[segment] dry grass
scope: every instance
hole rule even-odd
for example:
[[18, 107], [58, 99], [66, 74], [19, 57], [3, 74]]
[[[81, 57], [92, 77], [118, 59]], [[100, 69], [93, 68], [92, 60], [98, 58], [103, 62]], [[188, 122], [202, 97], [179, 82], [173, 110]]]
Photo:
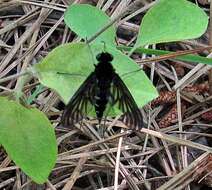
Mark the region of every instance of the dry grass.
[[[211, 103], [212, 97], [208, 91], [209, 87], [200, 92], [198, 88], [192, 92], [185, 89], [203, 83], [208, 86], [208, 75], [211, 67], [207, 65], [181, 62], [170, 63], [168, 59], [154, 59], [154, 63], [141, 63], [146, 56], [132, 55], [150, 77], [159, 91], [172, 91], [176, 92], [171, 102], [166, 99], [163, 103], [159, 100], [158, 105], [148, 104], [142, 110], [147, 127], [136, 133], [126, 129], [114, 128], [114, 124], [123, 127], [122, 123], [112, 120], [107, 120], [108, 130], [105, 134], [105, 138], [100, 137], [97, 131], [91, 122], [86, 122], [85, 126], [68, 129], [59, 128], [60, 118], [62, 110], [60, 97], [52, 90], [46, 89], [33, 100], [32, 105], [44, 112], [51, 120], [56, 132], [59, 152], [56, 166], [49, 177], [49, 181], [44, 185], [37, 185], [27, 178], [20, 169], [13, 164], [2, 148], [0, 152], [0, 189], [62, 189], [66, 190], [73, 189], [97, 189], [101, 190], [120, 189], [149, 189], [168, 190], [200, 188], [204, 185], [211, 186], [212, 178], [210, 169], [212, 148], [210, 146], [211, 120], [204, 119], [203, 114], [211, 112]], [[0, 86], [1, 95], [11, 95], [15, 90], [23, 89], [25, 98], [31, 97], [35, 89], [39, 84], [37, 78], [28, 78], [23, 85], [20, 73], [25, 72], [27, 68], [36, 63], [44, 57], [54, 48], [61, 44], [76, 40], [73, 33], [64, 25], [63, 14], [69, 3], [91, 3], [100, 7], [110, 15], [120, 31], [117, 37], [118, 44], [130, 45], [134, 42], [139, 27], [138, 22], [144, 14], [154, 3], [150, 0], [142, 0], [135, 6], [130, 6], [131, 0], [116, 1], [112, 0], [51, 0], [40, 1], [26, 0], [0, 1], [0, 76], [2, 82]], [[175, 51], [197, 49], [208, 45], [208, 32], [200, 39], [160, 45], [164, 49], [171, 49]], [[163, 112], [169, 108], [173, 108], [172, 116]], [[205, 50], [202, 54], [210, 58], [209, 52]], [[123, 20], [119, 18], [127, 14]], [[185, 110], [181, 109], [185, 104]], [[167, 123], [170, 117], [171, 122]]]

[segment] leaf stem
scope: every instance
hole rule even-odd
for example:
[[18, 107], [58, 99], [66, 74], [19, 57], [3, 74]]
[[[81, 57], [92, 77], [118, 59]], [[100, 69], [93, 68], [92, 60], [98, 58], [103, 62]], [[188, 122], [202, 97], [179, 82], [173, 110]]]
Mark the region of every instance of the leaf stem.
[[[137, 9], [137, 6], [138, 8], [140, 3], [141, 3], [141, 0], [137, 0], [132, 3], [122, 11], [107, 24], [98, 31], [92, 36], [88, 39], [87, 40], [88, 45], [90, 43], [94, 40], [102, 33], [105, 31], [117, 21], [128, 14], [129, 14]], [[154, 3], [156, 3], [155, 1]]]
[[12, 75], [11, 75], [7, 77], [2, 78], [0, 79], [0, 83], [2, 83], [10, 80], [16, 78], [26, 75], [29, 75], [31, 72], [27, 70], [28, 71], [26, 71]]

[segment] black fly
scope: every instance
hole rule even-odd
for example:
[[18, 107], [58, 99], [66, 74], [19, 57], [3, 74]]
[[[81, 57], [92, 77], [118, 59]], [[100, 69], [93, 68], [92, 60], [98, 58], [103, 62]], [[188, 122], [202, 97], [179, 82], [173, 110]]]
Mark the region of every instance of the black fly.
[[95, 70], [90, 74], [73, 96], [67, 105], [62, 115], [62, 124], [67, 127], [70, 126], [82, 120], [87, 114], [87, 108], [88, 104], [94, 106], [96, 115], [100, 124], [103, 117], [105, 111], [108, 104], [111, 106], [117, 105], [118, 107], [124, 114], [120, 119], [126, 124], [129, 128], [137, 130], [142, 128], [143, 124], [143, 119], [140, 111], [136, 103], [128, 89], [122, 80], [116, 72], [111, 63], [113, 59], [112, 55], [106, 52], [102, 52], [96, 56], [98, 62], [95, 66]]

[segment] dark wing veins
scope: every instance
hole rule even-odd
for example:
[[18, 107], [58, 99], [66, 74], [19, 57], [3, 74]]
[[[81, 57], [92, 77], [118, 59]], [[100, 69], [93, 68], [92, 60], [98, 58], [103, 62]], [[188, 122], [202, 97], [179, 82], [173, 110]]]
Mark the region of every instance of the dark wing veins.
[[76, 123], [82, 120], [86, 116], [88, 112], [87, 107], [88, 109], [88, 104], [93, 105], [94, 105], [95, 87], [96, 77], [94, 72], [92, 72], [87, 78], [76, 92], [67, 105], [62, 115], [62, 122], [61, 122], [64, 127], [68, 127], [72, 126]]
[[129, 91], [127, 87], [119, 76], [119, 75], [115, 73], [113, 78], [111, 94], [113, 101], [112, 106], [117, 105], [118, 105], [118, 108], [124, 113], [120, 119], [130, 128], [132, 129], [139, 130], [143, 127], [143, 118], [141, 113], [134, 99]]
[[[96, 80], [97, 82], [96, 76], [94, 72], [92, 72], [83, 83], [71, 99], [67, 105], [62, 115], [62, 125], [66, 127], [72, 126], [76, 123], [82, 120], [87, 114], [89, 110], [87, 110], [89, 104], [92, 108], [95, 104], [95, 90]], [[114, 73], [114, 75], [111, 86], [111, 94], [112, 102], [111, 106], [115, 106], [117, 105], [120, 110], [124, 113], [121, 118], [121, 119], [128, 127], [132, 129], [139, 130], [143, 127], [143, 118], [141, 113], [136, 103], [128, 89], [122, 80], [118, 75], [119, 74]]]

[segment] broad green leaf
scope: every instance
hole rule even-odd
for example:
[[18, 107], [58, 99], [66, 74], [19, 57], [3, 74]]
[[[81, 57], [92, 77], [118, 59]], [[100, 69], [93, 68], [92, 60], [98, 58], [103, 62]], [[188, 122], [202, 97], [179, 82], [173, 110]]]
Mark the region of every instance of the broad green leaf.
[[[54, 50], [45, 58], [41, 62], [35, 66], [35, 70], [39, 73], [38, 76], [41, 83], [51, 88], [56, 90], [64, 100], [66, 104], [90, 73], [94, 70], [94, 63], [97, 63], [96, 59], [96, 55], [104, 51], [108, 52], [112, 54], [114, 58], [112, 63], [116, 71], [122, 79], [127, 86], [139, 107], [143, 106], [153, 99], [157, 97], [157, 91], [143, 71], [139, 67], [133, 60], [116, 49], [102, 44], [94, 44], [89, 47], [83, 43], [74, 43], [60, 46]], [[60, 73], [70, 73], [68, 74], [57, 74]]]
[[149, 10], [144, 17], [141, 24], [140, 29], [135, 47], [139, 47], [148, 44], [153, 44], [165, 42], [179, 41], [182, 40], [196, 38], [202, 35], [205, 31], [207, 27], [208, 23], [208, 18], [206, 14], [199, 7], [192, 3], [186, 0], [161, 0]]
[[[66, 24], [70, 27], [70, 29], [74, 31], [78, 36], [84, 39], [88, 39], [101, 29], [103, 27], [110, 22], [110, 19], [104, 12], [97, 8], [93, 6], [85, 4], [76, 4], [71, 6], [66, 10], [64, 19]], [[112, 46], [115, 46], [115, 36], [116, 32], [114, 26], [111, 26], [104, 32], [95, 39], [95, 42], [100, 42], [104, 41], [107, 45], [108, 44]]]
[[49, 121], [42, 112], [34, 108], [28, 109], [19, 104], [4, 97], [0, 97], [0, 141], [3, 146], [11, 159], [30, 177], [37, 183], [44, 183], [47, 179], [51, 171], [54, 166], [56, 161], [57, 149], [56, 139], [55, 135], [54, 130]]
[[63, 99], [65, 103], [67, 103], [80, 86], [90, 73], [94, 70], [93, 59], [91, 55], [91, 51], [89, 47], [82, 43], [73, 43], [69, 44], [62, 45], [56, 48], [45, 57], [39, 64], [35, 65], [35, 69], [38, 73], [38, 77], [41, 83], [46, 86], [51, 88], [58, 92]]

